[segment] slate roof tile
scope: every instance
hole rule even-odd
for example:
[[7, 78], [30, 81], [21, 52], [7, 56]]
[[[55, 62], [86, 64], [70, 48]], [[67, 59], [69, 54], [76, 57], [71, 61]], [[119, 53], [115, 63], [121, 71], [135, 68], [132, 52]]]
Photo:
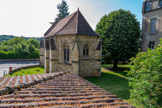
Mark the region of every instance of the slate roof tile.
[[48, 37], [58, 35], [81, 35], [94, 36], [98, 36], [93, 30], [88, 23], [82, 14], [79, 10], [79, 8], [76, 12], [60, 20], [55, 22], [44, 35], [46, 37]]

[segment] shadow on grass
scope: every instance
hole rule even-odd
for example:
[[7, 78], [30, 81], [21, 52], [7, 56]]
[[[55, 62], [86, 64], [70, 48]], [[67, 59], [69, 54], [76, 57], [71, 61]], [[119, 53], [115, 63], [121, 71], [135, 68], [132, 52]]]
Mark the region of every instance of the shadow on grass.
[[113, 69], [113, 65], [109, 64], [105, 64], [107, 65], [103, 65], [101, 66], [107, 70], [107, 71], [111, 71], [115, 73], [118, 73], [126, 77], [128, 72], [129, 70], [130, 72], [130, 69], [131, 65], [118, 65], [118, 69]]
[[122, 74], [122, 75], [126, 77], [127, 75], [127, 73], [130, 69], [126, 67], [120, 67], [117, 69], [109, 68], [105, 68], [116, 73]]
[[109, 92], [114, 93], [112, 94], [117, 95], [117, 97], [124, 99], [129, 99], [130, 95], [128, 84], [128, 80], [124, 78], [111, 74], [102, 72], [102, 73], [101, 77], [98, 78], [94, 77], [86, 78], [87, 80], [108, 91]]

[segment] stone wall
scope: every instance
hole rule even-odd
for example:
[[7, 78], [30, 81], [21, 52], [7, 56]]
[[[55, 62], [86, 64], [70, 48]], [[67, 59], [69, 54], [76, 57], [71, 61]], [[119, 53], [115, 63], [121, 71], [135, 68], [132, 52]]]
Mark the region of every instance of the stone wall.
[[[162, 9], [156, 9], [158, 10], [154, 10], [149, 12], [144, 13], [143, 16], [142, 31], [142, 39], [143, 37], [142, 42], [142, 51], [147, 51], [148, 45], [149, 47], [149, 42], [152, 41], [156, 42], [155, 43], [155, 47], [156, 46], [159, 44], [160, 40], [161, 37], [162, 39]], [[156, 26], [157, 30], [156, 34], [150, 34], [150, 20], [151, 18], [155, 18], [156, 17], [157, 19], [157, 24]]]
[[40, 43], [40, 66], [44, 67], [44, 40], [41, 40]]
[[45, 65], [44, 64], [45, 67], [45, 71], [46, 73], [50, 73], [50, 69], [49, 71], [50, 67], [50, 54], [49, 43], [49, 39], [48, 38], [44, 40], [45, 44], [45, 54], [44, 52], [45, 57], [44, 55], [45, 63], [44, 61]]
[[[62, 71], [71, 71], [72, 73], [79, 74], [79, 75], [84, 77], [95, 76], [100, 76], [101, 72], [101, 49], [99, 50], [96, 49], [100, 41], [100, 39], [94, 36], [89, 36], [67, 35], [63, 35], [61, 36], [57, 36], [51, 37], [45, 40], [49, 40], [49, 49], [46, 46], [45, 53], [45, 70], [48, 74], [49, 71], [50, 73]], [[69, 46], [70, 54], [69, 58], [69, 62], [67, 63], [64, 62], [64, 54], [63, 49], [65, 44]], [[85, 44], [87, 44], [89, 48], [89, 56], [83, 56], [83, 48]], [[52, 38], [53, 43], [50, 42], [51, 40]], [[55, 48], [51, 46], [52, 45], [56, 46], [55, 47]], [[46, 45], [48, 45], [47, 43]]]
[[[79, 64], [79, 75], [84, 77], [95, 76], [101, 76], [99, 75], [92, 75], [95, 73], [94, 70], [95, 72], [97, 67], [98, 70], [102, 69], [99, 67], [101, 66], [98, 66], [96, 67], [97, 63], [95, 60], [96, 58], [97, 52], [96, 54], [96, 48], [98, 44], [98, 40], [100, 40], [96, 37], [90, 36], [78, 36], [77, 41], [78, 39], [79, 53], [79, 58], [80, 56], [79, 61], [80, 61]], [[83, 51], [84, 45], [86, 45], [87, 44], [89, 48], [89, 56], [83, 56]], [[97, 56], [101, 56], [101, 54], [97, 53], [100, 55]]]
[[31, 66], [26, 66], [17, 68], [12, 70], [12, 71], [9, 72], [9, 74], [19, 71], [23, 69], [27, 69], [37, 67], [41, 66], [39, 65], [29, 65]]

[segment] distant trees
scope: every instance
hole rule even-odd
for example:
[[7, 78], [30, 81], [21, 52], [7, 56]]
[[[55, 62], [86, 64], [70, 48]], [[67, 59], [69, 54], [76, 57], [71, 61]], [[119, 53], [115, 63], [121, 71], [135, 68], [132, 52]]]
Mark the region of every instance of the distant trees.
[[136, 16], [129, 11], [127, 11], [120, 9], [121, 10], [111, 12], [109, 15], [107, 15], [103, 16], [98, 24], [97, 23], [96, 31], [100, 36], [101, 39], [102, 37], [103, 45], [103, 53], [105, 62], [108, 61], [114, 61], [114, 63], [113, 68], [116, 69], [117, 67], [118, 61], [126, 61], [130, 59], [132, 57], [136, 55], [139, 49], [140, 45], [140, 25], [136, 18], [134, 17]]
[[39, 58], [39, 43], [38, 41], [34, 39], [30, 39], [26, 41], [24, 38], [19, 37], [15, 37], [15, 38], [8, 40], [10, 41], [5, 41], [0, 44], [0, 59], [18, 59], [33, 58]]
[[[7, 41], [15, 37], [16, 37], [18, 36], [10, 35], [0, 35], [0, 45], [3, 41]], [[40, 40], [44, 38], [42, 37], [28, 37], [20, 36], [26, 40], [30, 39], [34, 39], [38, 41], [40, 41]]]
[[131, 64], [133, 64], [131, 67], [131, 69], [128, 75], [129, 83], [130, 87], [131, 85], [130, 96], [131, 100], [141, 108], [161, 108], [162, 106], [162, 37], [159, 45], [153, 50], [148, 49], [148, 51], [146, 52], [138, 53], [136, 57], [131, 59], [132, 60]]
[[58, 20], [62, 19], [63, 18], [64, 18], [69, 15], [68, 8], [69, 10], [69, 6], [68, 6], [66, 1], [64, 0], [62, 0], [61, 4], [59, 4], [58, 3], [57, 8], [59, 12], [57, 15], [57, 16], [54, 21], [54, 22], [49, 22], [52, 24], [57, 21]]
[[11, 39], [15, 37], [12, 35], [0, 35], [0, 44], [4, 41], [10, 40]]

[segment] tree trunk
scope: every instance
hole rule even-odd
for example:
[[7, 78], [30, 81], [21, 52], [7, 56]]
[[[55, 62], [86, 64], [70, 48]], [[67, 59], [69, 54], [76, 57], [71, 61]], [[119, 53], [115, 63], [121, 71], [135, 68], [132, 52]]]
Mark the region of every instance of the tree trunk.
[[117, 69], [117, 67], [118, 61], [114, 61], [113, 69]]

